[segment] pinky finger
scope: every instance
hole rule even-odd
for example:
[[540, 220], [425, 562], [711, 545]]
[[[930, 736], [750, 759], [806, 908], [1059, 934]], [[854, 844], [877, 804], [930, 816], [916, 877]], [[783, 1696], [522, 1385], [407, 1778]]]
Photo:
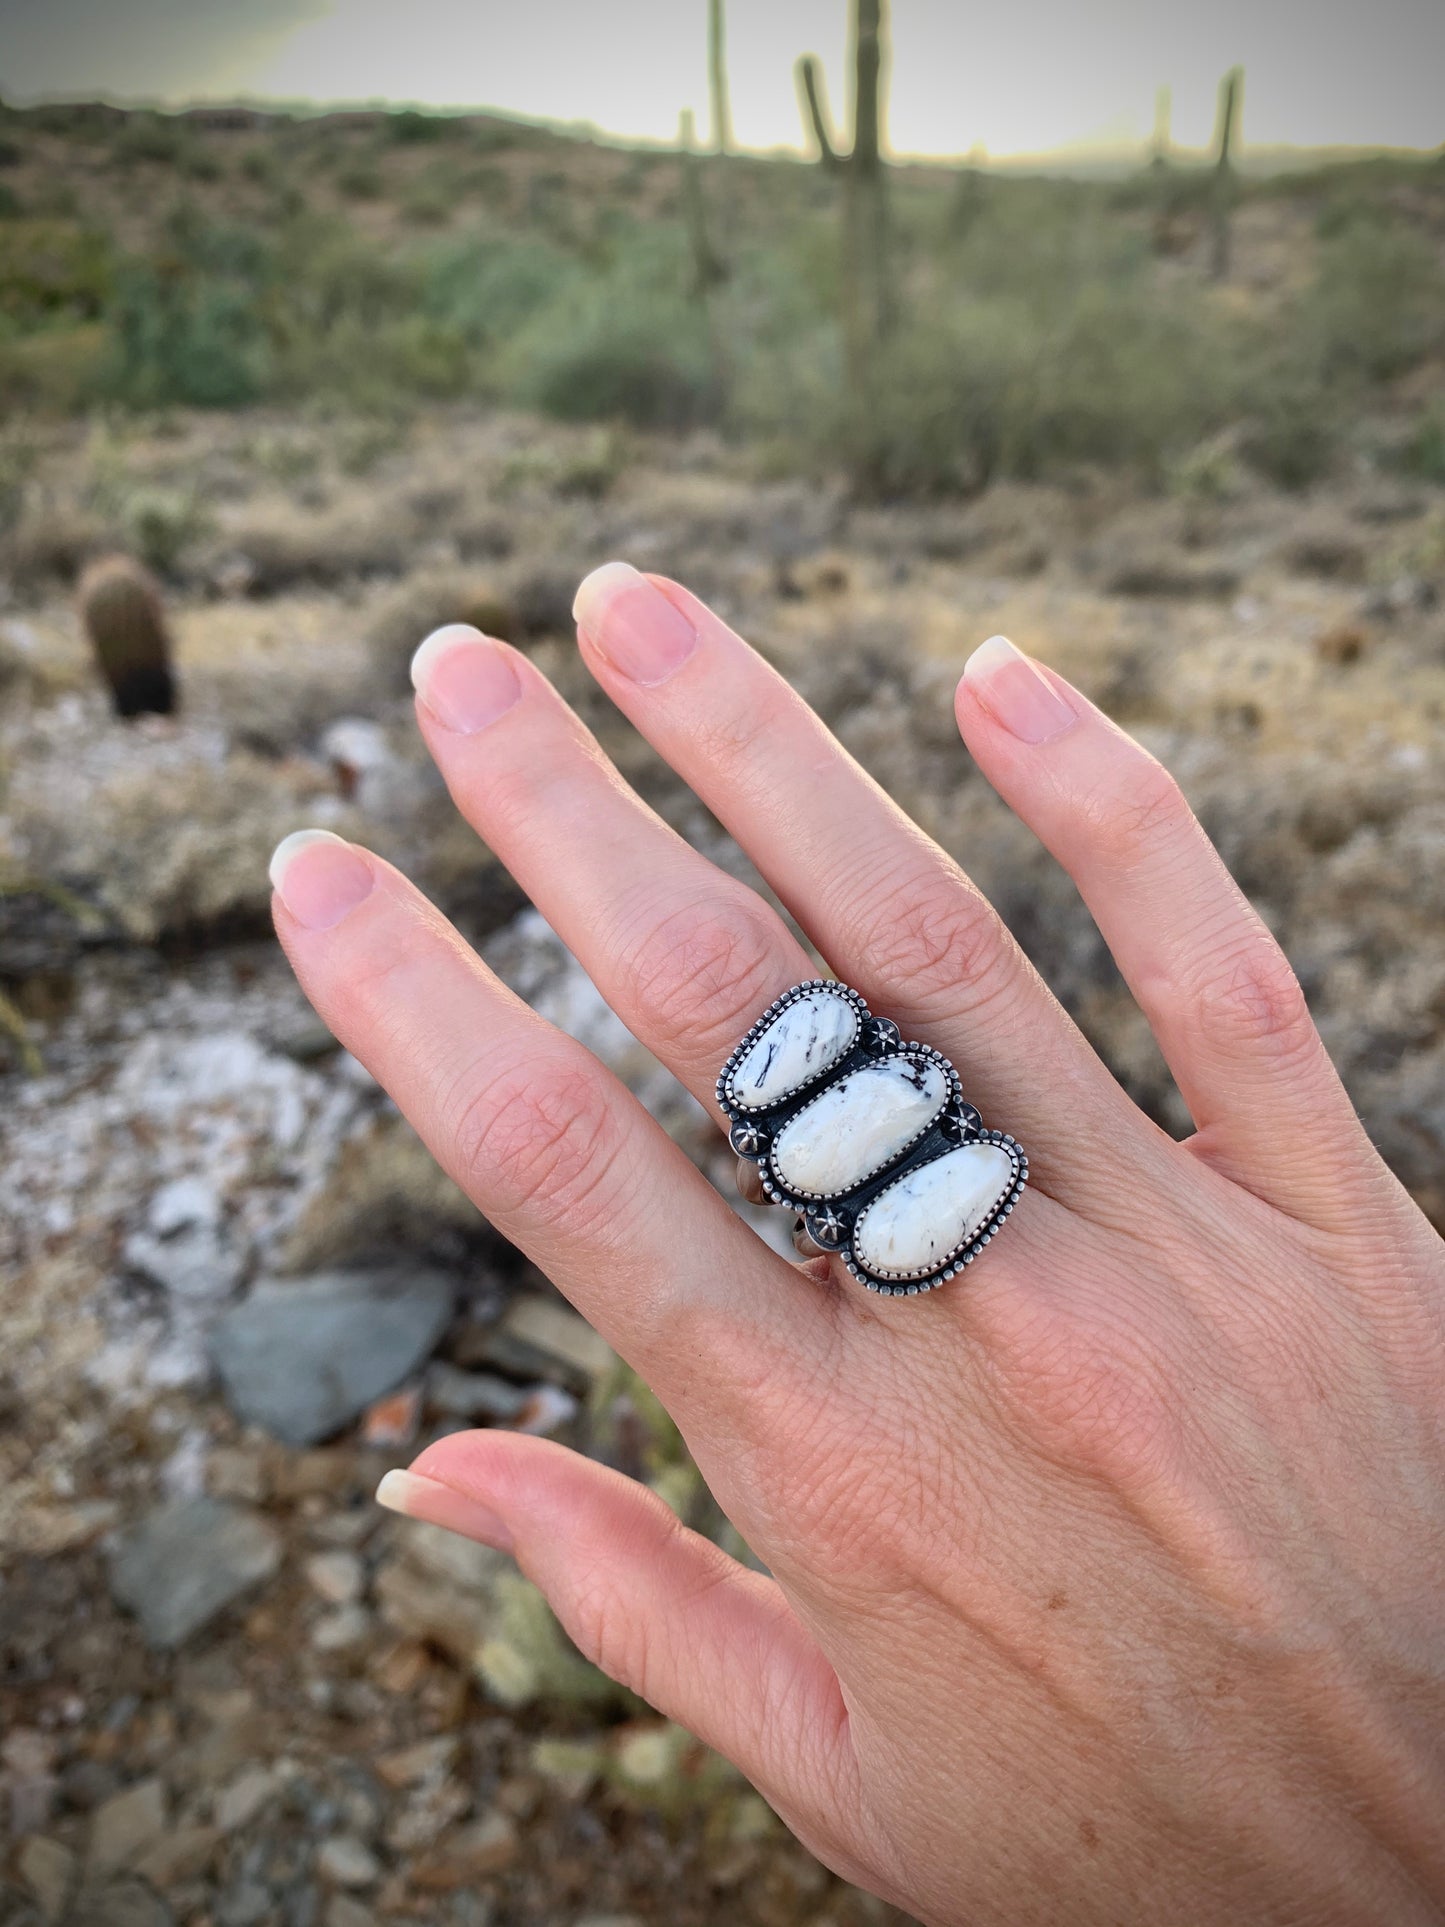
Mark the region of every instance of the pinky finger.
[[649, 1489], [554, 1442], [498, 1430], [454, 1434], [427, 1448], [409, 1471], [387, 1473], [376, 1495], [389, 1508], [511, 1553], [544, 1595], [583, 1657], [734, 1761], [815, 1852], [845, 1872], [846, 1808], [854, 1770], [841, 1691], [833, 1669], [794, 1615], [775, 1581], [740, 1565], [701, 1535], [688, 1530]]
[[971, 656], [957, 695], [958, 721], [969, 747], [996, 789], [1070, 873], [1143, 1010], [1199, 1130], [1191, 1149], [1227, 1177], [1294, 1216], [1328, 1230], [1350, 1221], [1375, 1187], [1377, 1166], [1308, 1011], [1301, 988], [1280, 948], [1229, 874], [1172, 778], [1156, 760], [1060, 677], [1033, 664], [1002, 638], [993, 638]]

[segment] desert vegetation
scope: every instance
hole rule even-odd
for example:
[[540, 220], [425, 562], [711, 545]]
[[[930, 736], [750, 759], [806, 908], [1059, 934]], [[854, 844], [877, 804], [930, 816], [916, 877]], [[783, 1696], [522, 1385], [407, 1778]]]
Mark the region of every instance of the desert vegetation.
[[[667, 150], [623, 150], [487, 117], [363, 114], [294, 118], [214, 113], [169, 116], [58, 106], [0, 116], [0, 393], [9, 414], [299, 404], [311, 413], [393, 415], [439, 400], [526, 407], [560, 419], [675, 431], [709, 425], [779, 471], [825, 474], [855, 451], [860, 332], [875, 331], [880, 217], [869, 152], [817, 165], [723, 153], [695, 159], [726, 272], [696, 275], [685, 171]], [[1255, 178], [1201, 164], [1143, 165], [1131, 179], [1085, 181], [922, 166], [889, 168], [886, 281], [893, 325], [872, 367], [864, 471], [879, 494], [951, 493], [1101, 462], [1155, 482], [1189, 465], [1204, 442], [1230, 436], [1246, 462], [1283, 487], [1307, 487], [1354, 458], [1428, 469], [1440, 428], [1420, 434], [1418, 387], [1445, 345], [1445, 174], [1438, 159], [1371, 161], [1300, 176]]]

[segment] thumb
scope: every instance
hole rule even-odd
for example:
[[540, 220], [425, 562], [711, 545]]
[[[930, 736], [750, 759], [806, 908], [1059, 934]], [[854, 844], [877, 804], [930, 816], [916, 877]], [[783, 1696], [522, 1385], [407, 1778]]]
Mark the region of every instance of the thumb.
[[649, 1489], [552, 1441], [498, 1430], [454, 1434], [426, 1448], [410, 1470], [387, 1473], [376, 1496], [386, 1507], [511, 1553], [541, 1591], [583, 1656], [733, 1761], [813, 1849], [836, 1861], [845, 1790], [856, 1775], [841, 1692], [833, 1669], [795, 1616], [775, 1580], [746, 1568], [688, 1528]]

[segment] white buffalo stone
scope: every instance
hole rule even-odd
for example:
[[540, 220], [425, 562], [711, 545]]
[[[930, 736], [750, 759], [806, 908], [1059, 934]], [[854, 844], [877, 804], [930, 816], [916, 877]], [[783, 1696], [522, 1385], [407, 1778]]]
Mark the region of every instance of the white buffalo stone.
[[857, 1043], [861, 1019], [856, 1004], [838, 992], [823, 986], [797, 999], [776, 1016], [758, 1036], [732, 1074], [728, 1092], [739, 1107], [759, 1111], [777, 1103], [841, 1060]]
[[1009, 1153], [999, 1145], [977, 1142], [964, 1145], [908, 1172], [880, 1193], [860, 1214], [853, 1236], [853, 1256], [869, 1272], [883, 1280], [921, 1276], [943, 1264], [974, 1236], [1011, 1187], [1014, 1167]]
[[791, 1191], [813, 1198], [841, 1194], [882, 1168], [921, 1135], [946, 1104], [950, 1090], [946, 1072], [936, 1060], [904, 1054], [871, 1063], [849, 1073], [808, 1104], [777, 1134], [770, 1157], [775, 1177]]

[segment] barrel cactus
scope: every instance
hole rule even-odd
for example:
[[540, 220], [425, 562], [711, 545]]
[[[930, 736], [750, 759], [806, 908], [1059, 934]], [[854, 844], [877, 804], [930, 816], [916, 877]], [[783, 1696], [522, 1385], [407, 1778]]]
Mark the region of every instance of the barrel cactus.
[[79, 585], [78, 600], [82, 623], [118, 715], [127, 718], [145, 714], [171, 714], [177, 706], [177, 688], [172, 666], [172, 646], [159, 585], [146, 569], [129, 557], [118, 555], [98, 560], [86, 570]]

